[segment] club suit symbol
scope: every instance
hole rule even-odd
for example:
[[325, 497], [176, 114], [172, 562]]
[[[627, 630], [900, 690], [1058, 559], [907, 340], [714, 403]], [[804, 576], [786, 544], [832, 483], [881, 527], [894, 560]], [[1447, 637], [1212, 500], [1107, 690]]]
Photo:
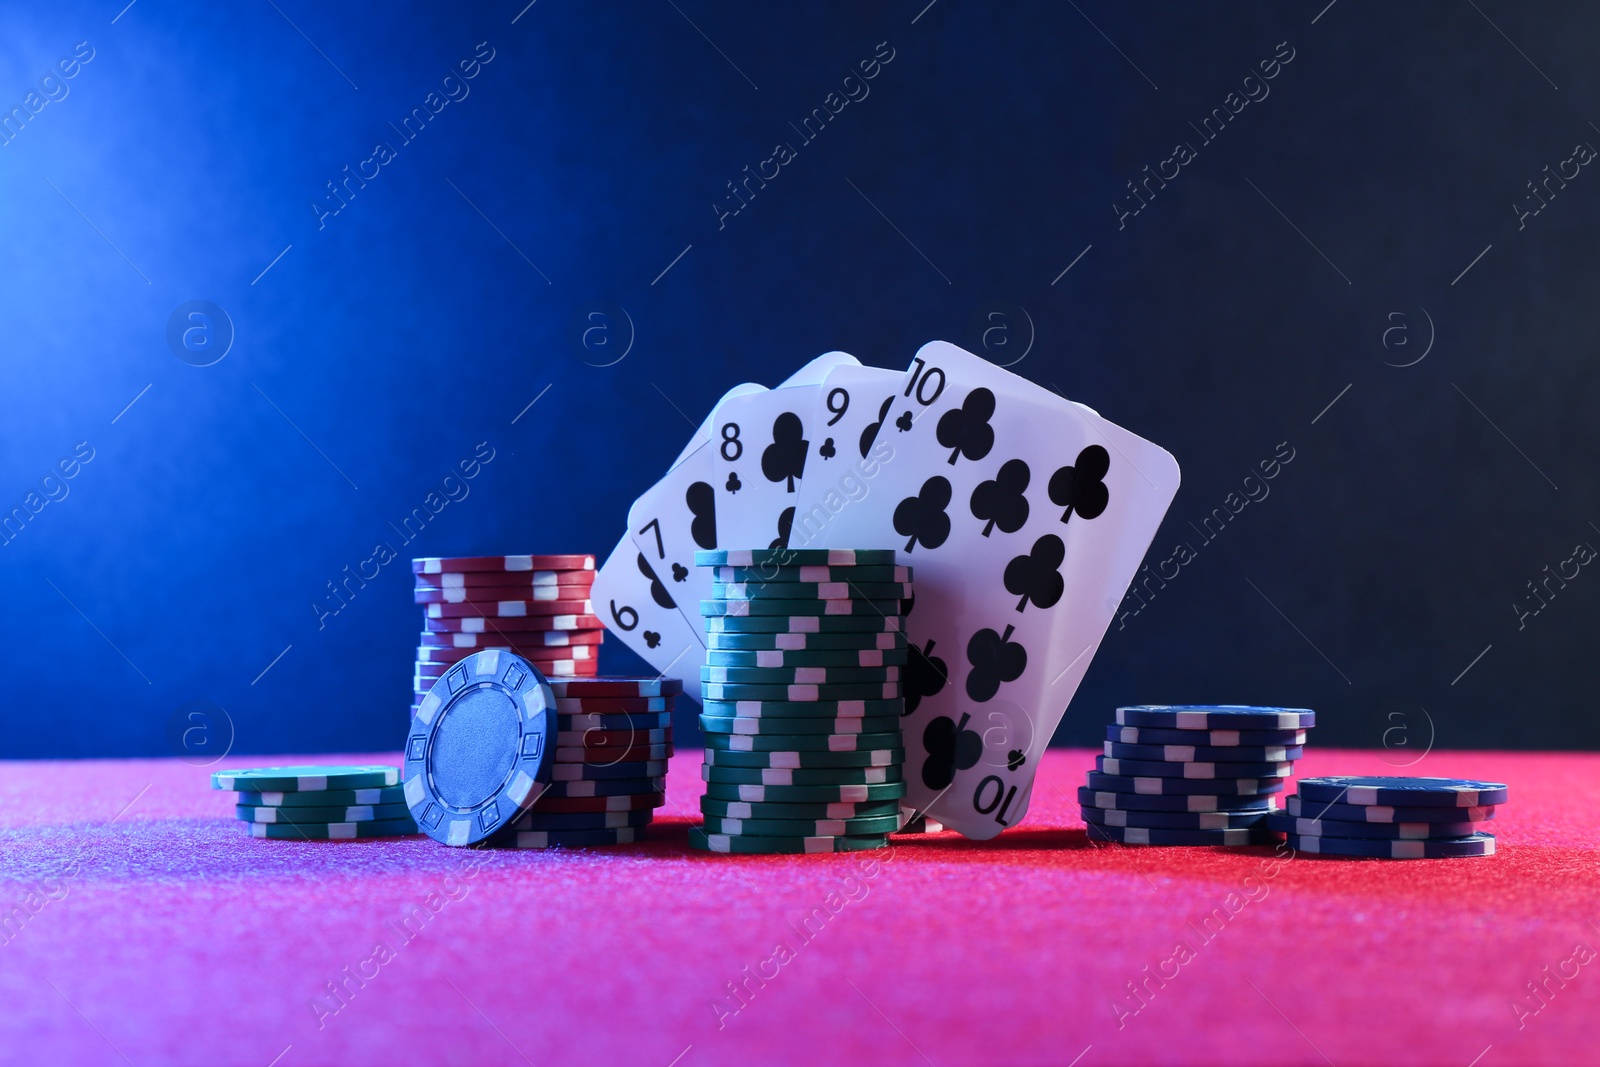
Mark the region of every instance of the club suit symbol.
[[1094, 519], [1103, 513], [1109, 502], [1109, 491], [1103, 480], [1109, 469], [1109, 453], [1100, 445], [1090, 445], [1080, 452], [1074, 465], [1061, 467], [1052, 476], [1048, 485], [1048, 494], [1052, 502], [1065, 508], [1060, 521], [1065, 524], [1075, 512], [1084, 519]]
[[827, 437], [818, 450], [818, 454], [825, 460], [831, 460], [837, 454], [835, 445], [832, 437]]
[[944, 660], [933, 655], [935, 641], [929, 638], [924, 647], [910, 646], [902, 689], [905, 707], [902, 715], [909, 715], [915, 711], [923, 698], [937, 694], [948, 682], [948, 668]]
[[958, 724], [946, 716], [937, 717], [928, 724], [923, 733], [923, 745], [928, 754], [921, 771], [923, 782], [929, 789], [942, 790], [949, 786], [957, 769], [965, 770], [975, 766], [982, 754], [983, 744], [981, 735], [965, 727], [971, 715], [964, 712]]
[[952, 489], [950, 482], [941, 476], [933, 476], [925, 481], [917, 495], [904, 498], [897, 506], [893, 515], [893, 524], [896, 531], [909, 539], [905, 547], [906, 552], [910, 553], [919, 542], [928, 548], [935, 549], [944, 543], [951, 531], [951, 521], [945, 510], [951, 501]]
[[762, 472], [769, 482], [786, 482], [786, 492], [795, 492], [795, 483], [803, 474], [809, 442], [803, 437], [804, 429], [800, 417], [792, 412], [783, 412], [775, 419], [772, 431], [774, 441], [763, 450], [761, 465]]
[[[691, 537], [700, 548], [708, 550], [717, 548], [717, 535], [714, 490], [707, 482], [697, 481], [686, 488], [685, 502], [693, 517], [690, 527]], [[675, 567], [674, 578], [681, 581], [676, 572]]]
[[791, 505], [780, 514], [777, 521], [778, 537], [769, 543], [769, 549], [787, 548], [792, 528], [795, 511], [795, 507]]
[[987, 538], [996, 526], [1004, 533], [1014, 533], [1026, 523], [1029, 513], [1029, 504], [1024, 494], [1031, 477], [1028, 465], [1023, 459], [1011, 459], [1001, 466], [994, 479], [983, 481], [973, 491], [970, 501], [970, 508], [974, 517], [986, 523], [981, 532]]
[[996, 401], [993, 393], [986, 388], [978, 387], [968, 394], [960, 408], [953, 408], [940, 417], [936, 427], [936, 438], [941, 445], [952, 450], [948, 462], [953, 466], [961, 456], [974, 461], [983, 459], [993, 447], [995, 434], [988, 421], [994, 414]]
[[736, 472], [730, 472], [725, 482], [725, 489], [731, 493], [736, 493], [744, 486]]
[[859, 452], [862, 457], [866, 457], [871, 446], [881, 428], [888, 411], [895, 397], [892, 395], [884, 399], [879, 409], [876, 421], [872, 422], [862, 431], [859, 441]]
[[1055, 605], [1064, 592], [1064, 580], [1058, 571], [1064, 559], [1065, 547], [1061, 539], [1053, 534], [1047, 534], [1036, 540], [1030, 552], [1016, 556], [1006, 566], [1003, 576], [1004, 585], [1008, 592], [1020, 597], [1017, 610], [1022, 612], [1030, 601], [1038, 607], [1049, 608]]
[[989, 628], [978, 630], [968, 642], [967, 657], [972, 669], [966, 680], [966, 692], [973, 701], [984, 702], [994, 697], [1002, 683], [1014, 681], [1022, 675], [1027, 666], [1027, 651], [1021, 644], [1011, 640], [1015, 627], [1007, 624], [1003, 634]]
[[644, 554], [640, 553], [637, 558], [637, 565], [639, 570], [650, 582], [650, 595], [656, 604], [666, 609], [676, 609], [675, 601], [650, 565]]

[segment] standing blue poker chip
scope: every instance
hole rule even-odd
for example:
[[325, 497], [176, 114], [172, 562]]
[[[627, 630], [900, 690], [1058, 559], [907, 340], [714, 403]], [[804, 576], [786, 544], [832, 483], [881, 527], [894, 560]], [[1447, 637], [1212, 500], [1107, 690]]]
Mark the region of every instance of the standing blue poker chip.
[[536, 801], [551, 778], [557, 725], [556, 699], [543, 675], [524, 658], [503, 650], [483, 650], [457, 663], [434, 684], [412, 716], [405, 749], [404, 784], [405, 800], [419, 829], [441, 843], [462, 847], [486, 840]]
[[1299, 783], [1299, 795], [1307, 802], [1334, 802], [1349, 805], [1384, 805], [1418, 807], [1473, 807], [1502, 804], [1508, 800], [1509, 790], [1506, 784], [1463, 779], [1415, 777], [1362, 776], [1332, 776], [1301, 779]]

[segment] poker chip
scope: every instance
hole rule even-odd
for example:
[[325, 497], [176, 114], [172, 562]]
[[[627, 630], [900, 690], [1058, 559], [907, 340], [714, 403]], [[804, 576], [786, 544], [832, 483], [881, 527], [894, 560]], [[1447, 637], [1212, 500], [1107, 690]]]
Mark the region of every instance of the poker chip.
[[878, 801], [897, 801], [906, 795], [907, 787], [903, 780], [878, 784], [832, 785], [778, 785], [707, 783], [702, 805], [708, 801], [742, 802], [752, 804], [831, 804], [840, 803], [863, 804]]
[[[414, 604], [473, 604], [494, 606], [504, 602], [588, 602], [590, 586], [568, 586], [439, 588], [423, 587], [413, 589]], [[487, 610], [478, 614], [494, 614]]]
[[626, 762], [664, 761], [674, 755], [674, 746], [670, 744], [619, 746], [608, 748], [592, 748], [581, 746], [555, 748], [554, 758], [557, 764], [575, 764], [605, 766]]
[[599, 618], [590, 614], [538, 614], [518, 617], [488, 617], [479, 615], [458, 617], [428, 617], [424, 619], [425, 628], [431, 632], [488, 633], [503, 635], [513, 633], [544, 631], [575, 631], [599, 629], [604, 625]]
[[1488, 856], [1496, 852], [1496, 839], [1492, 834], [1478, 833], [1452, 839], [1398, 840], [1306, 836], [1290, 833], [1285, 840], [1297, 851], [1313, 855], [1393, 859], [1420, 859]]
[[803, 702], [849, 700], [895, 700], [901, 696], [899, 681], [878, 683], [794, 684], [702, 683], [703, 698], [708, 701], [770, 700], [788, 702]]
[[[586, 644], [550, 647], [539, 643], [526, 644], [518, 642], [508, 642], [498, 645], [485, 645], [484, 648], [493, 647], [501, 650], [514, 652], [538, 666], [546, 662], [558, 662], [564, 660], [593, 660], [597, 658], [594, 646]], [[430, 664], [446, 665], [455, 663], [482, 649], [432, 646], [417, 646], [416, 659], [419, 666]]]
[[[905, 583], [856, 581], [804, 582], [780, 582], [755, 580], [746, 582], [714, 582], [711, 589], [713, 601], [754, 600], [795, 600], [843, 601], [857, 599], [867, 602], [874, 600], [899, 600], [913, 595], [911, 586]], [[800, 612], [783, 612], [788, 615]]]
[[592, 569], [537, 569], [528, 571], [468, 571], [415, 573], [415, 588], [464, 588], [487, 587], [522, 588], [545, 588], [561, 586], [575, 586], [585, 588], [592, 586], [597, 572]]
[[1167, 745], [1172, 744], [1217, 747], [1262, 746], [1304, 746], [1307, 736], [1305, 730], [1200, 730], [1123, 726], [1109, 723], [1106, 729], [1106, 740], [1114, 743], [1148, 745]]
[[800, 838], [709, 834], [699, 827], [690, 827], [689, 842], [692, 847], [710, 852], [740, 854], [808, 854], [872, 850], [888, 847], [887, 835], [802, 837]]
[[1190, 779], [1166, 777], [1129, 777], [1092, 771], [1087, 774], [1087, 784], [1091, 790], [1118, 793], [1157, 795], [1259, 796], [1281, 792], [1286, 786], [1282, 778], [1254, 779]]
[[596, 780], [553, 781], [545, 789], [536, 805], [547, 801], [564, 799], [651, 795], [664, 793], [665, 785], [664, 775], [650, 776], [628, 776]]
[[413, 574], [428, 574], [502, 571], [520, 573], [534, 571], [594, 571], [595, 557], [589, 554], [559, 554], [555, 555], [518, 555], [475, 557], [429, 558], [413, 558], [412, 563]]
[[429, 603], [425, 605], [426, 616], [430, 619], [465, 617], [503, 618], [586, 615], [593, 615], [592, 602], [586, 598], [569, 600], [506, 600], [491, 602], [449, 603]]
[[897, 617], [900, 610], [900, 603], [896, 600], [882, 600], [714, 599], [704, 599], [700, 601], [701, 616], [734, 619], [747, 617], [776, 618], [812, 617], [827, 619], [861, 617], [880, 619]]
[[497, 846], [521, 849], [540, 849], [564, 847], [586, 847], [628, 844], [637, 841], [643, 834], [642, 828], [630, 828], [556, 831], [513, 832], [494, 842]]
[[581, 645], [598, 645], [603, 643], [604, 629], [595, 629], [568, 631], [513, 631], [509, 636], [500, 632], [474, 633], [422, 631], [419, 640], [421, 646], [477, 650], [491, 647], [526, 648], [530, 650], [540, 645], [550, 648], [560, 648]]
[[1266, 819], [1266, 825], [1275, 831], [1306, 837], [1319, 837], [1362, 838], [1392, 840], [1454, 839], [1469, 836], [1477, 832], [1477, 823], [1468, 821], [1446, 822], [1420, 822], [1374, 823], [1297, 818], [1285, 813], [1274, 815]]
[[703, 714], [715, 718], [754, 718], [758, 719], [800, 717], [845, 718], [886, 717], [898, 717], [904, 713], [904, 699], [880, 700], [824, 700], [795, 702], [771, 700], [720, 700], [707, 697], [702, 702]]
[[1178, 846], [1225, 846], [1230, 847], [1271, 844], [1274, 840], [1270, 832], [1257, 828], [1219, 829], [1170, 829], [1124, 826], [1108, 826], [1086, 821], [1086, 831], [1089, 839], [1133, 845]]
[[[851, 633], [897, 633], [901, 631], [901, 620], [897, 614], [830, 615], [810, 614], [785, 615], [752, 614], [743, 616], [710, 615], [703, 619], [707, 634], [728, 633], [780, 633], [799, 634], [803, 633], [826, 634]], [[896, 603], [893, 610], [898, 612], [899, 607]]]
[[829, 685], [872, 683], [880, 686], [900, 681], [900, 667], [822, 667], [818, 666], [768, 667], [712, 666], [708, 664], [700, 669], [702, 683], [727, 684], [754, 684], [770, 686], [784, 686], [809, 684]]
[[716, 717], [701, 715], [698, 719], [701, 730], [709, 734], [738, 735], [859, 735], [865, 733], [880, 733], [897, 732], [900, 728], [898, 716], [890, 716], [829, 718], [792, 716], [784, 718]]
[[218, 771], [211, 775], [212, 789], [264, 792], [315, 792], [331, 790], [348, 790], [392, 786], [400, 781], [400, 769], [390, 766], [330, 766], [306, 765]]
[[1280, 762], [1298, 760], [1303, 754], [1303, 747], [1273, 746], [1212, 746], [1124, 744], [1108, 741], [1103, 743], [1103, 754], [1111, 758], [1176, 762]]
[[236, 792], [236, 804], [255, 807], [344, 807], [364, 805], [383, 805], [404, 802], [404, 790], [399, 786], [377, 788], [329, 790], [301, 792], [281, 792], [240, 790]]
[[632, 760], [603, 763], [552, 761], [550, 772], [552, 782], [566, 782], [664, 776], [667, 770], [667, 762], [663, 760], [637, 761]]
[[414, 835], [420, 832], [416, 824], [411, 818], [378, 821], [300, 824], [296, 823], [281, 823], [277, 824], [249, 823], [251, 836], [258, 838], [286, 840], [345, 840], [363, 838]]
[[600, 714], [592, 713], [570, 714], [558, 714], [557, 729], [563, 733], [588, 730], [617, 731], [646, 730], [669, 730], [672, 725], [672, 717], [670, 712], [633, 714]]
[[898, 817], [900, 810], [898, 799], [866, 802], [804, 803], [784, 803], [731, 801], [702, 796], [699, 809], [708, 817], [788, 821], [815, 821], [833, 819], [853, 819], [889, 816]]
[[487, 649], [459, 663], [431, 689], [412, 717], [405, 749], [405, 796], [414, 819], [423, 832], [446, 845], [463, 846], [486, 840], [539, 797], [542, 785], [554, 777], [555, 696], [538, 670], [514, 654]]
[[822, 668], [833, 671], [843, 668], [897, 668], [907, 664], [908, 652], [904, 649], [877, 649], [796, 651], [779, 649], [744, 651], [707, 650], [707, 665], [712, 668], [749, 668], [794, 670]]
[[537, 813], [570, 813], [627, 811], [659, 808], [665, 804], [665, 794], [660, 792], [587, 797], [556, 797], [545, 794], [528, 811]]
[[667, 744], [672, 743], [672, 732], [670, 726], [660, 728], [607, 730], [594, 728], [562, 729], [558, 718], [556, 742], [557, 748], [578, 746], [597, 751], [621, 748]]
[[1221, 729], [1280, 730], [1302, 730], [1315, 726], [1315, 712], [1303, 709], [1274, 708], [1222, 705], [1149, 705], [1117, 708], [1116, 724], [1129, 726], [1205, 730]]
[[325, 823], [390, 821], [411, 818], [405, 802], [395, 804], [317, 807], [295, 806], [257, 806], [245, 804], [236, 805], [235, 812], [237, 818], [245, 822], [270, 824], [283, 823]]
[[683, 687], [680, 679], [659, 677], [641, 678], [605, 677], [589, 680], [561, 682], [552, 682], [551, 687], [557, 699], [574, 698], [663, 698], [674, 697], [682, 693]]
[[1297, 794], [1286, 799], [1286, 809], [1291, 816], [1321, 821], [1371, 823], [1486, 821], [1496, 818], [1495, 806], [1459, 808], [1441, 806], [1423, 807], [1406, 807], [1371, 805], [1356, 805], [1322, 802], [1306, 802]]
[[713, 569], [713, 582], [720, 583], [826, 583], [840, 582], [863, 583], [910, 583], [913, 579], [913, 567], [866, 565], [852, 566], [800, 565], [796, 566], [759, 566], [741, 567], [719, 566]]
[[1472, 807], [1498, 805], [1507, 801], [1509, 790], [1505, 784], [1450, 778], [1364, 776], [1307, 777], [1299, 782], [1300, 797], [1307, 802], [1320, 801], [1357, 805], [1391, 805], [1413, 807]]
[[726, 734], [706, 733], [703, 739], [705, 749], [723, 752], [757, 752], [796, 751], [804, 754], [812, 752], [852, 752], [875, 749], [890, 749], [903, 748], [903, 738], [899, 729], [888, 732], [879, 732], [855, 734]]
[[728, 549], [696, 550], [694, 561], [697, 566], [766, 567], [791, 567], [819, 565], [833, 567], [850, 567], [860, 565], [893, 566], [895, 553], [894, 549], [819, 549], [771, 548], [767, 549]]
[[1082, 806], [1109, 810], [1192, 813], [1217, 811], [1234, 812], [1254, 811], [1263, 814], [1276, 810], [1276, 797], [1268, 795], [1221, 796], [1202, 794], [1174, 795], [1099, 791], [1086, 787], [1078, 787], [1078, 800]]
[[853, 632], [831, 631], [826, 633], [756, 632], [708, 632], [706, 636], [708, 653], [764, 651], [841, 651], [878, 650], [905, 653], [908, 647], [907, 637], [902, 632]]
[[903, 770], [901, 766], [844, 768], [758, 768], [702, 765], [701, 776], [705, 782], [729, 785], [794, 786], [826, 786], [875, 785], [887, 783], [903, 784]]
[[1164, 777], [1198, 779], [1282, 778], [1292, 775], [1293, 765], [1289, 762], [1241, 763], [1178, 762], [1125, 760], [1101, 756], [1096, 759], [1096, 768], [1104, 774], [1134, 777]]
[[670, 714], [675, 705], [675, 698], [671, 696], [663, 697], [558, 697], [556, 699], [558, 714]]
[[1130, 811], [1085, 806], [1080, 809], [1084, 820], [1101, 826], [1120, 827], [1139, 827], [1153, 829], [1213, 830], [1259, 828], [1270, 823], [1268, 810], [1218, 811]]
[[707, 748], [704, 752], [705, 765], [711, 769], [722, 767], [733, 769], [789, 769], [886, 768], [904, 763], [904, 749], [900, 747], [855, 751], [780, 751], [736, 752]]
[[780, 838], [853, 836], [894, 833], [899, 827], [900, 820], [897, 810], [894, 814], [869, 818], [802, 821], [722, 818], [708, 815], [703, 819], [703, 831], [707, 836], [726, 835], [776, 837]]
[[539, 812], [530, 811], [519, 816], [513, 823], [510, 832], [544, 831], [559, 832], [578, 830], [602, 830], [640, 827], [649, 824], [653, 817], [653, 812], [647, 808], [643, 810], [575, 813]]
[[[532, 663], [548, 678], [593, 677], [598, 675], [597, 662], [590, 660], [550, 660]], [[414, 691], [425, 692], [445, 671], [451, 665], [442, 664], [438, 665], [420, 665], [414, 670], [413, 681]]]

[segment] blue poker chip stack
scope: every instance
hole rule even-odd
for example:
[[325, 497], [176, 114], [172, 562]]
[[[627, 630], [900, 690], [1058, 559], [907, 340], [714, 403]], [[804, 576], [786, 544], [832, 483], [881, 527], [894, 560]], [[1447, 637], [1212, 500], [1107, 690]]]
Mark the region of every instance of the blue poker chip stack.
[[1315, 724], [1315, 713], [1306, 709], [1181, 705], [1119, 707], [1114, 724], [1108, 726], [1101, 756], [1078, 797], [1090, 840], [1128, 844], [1186, 846], [1236, 846], [1268, 844], [1275, 840], [1266, 821], [1278, 811], [1275, 802], [1303, 749], [1307, 730]]
[[906, 824], [899, 802], [904, 798], [901, 672], [908, 659], [902, 606], [911, 595], [911, 569], [894, 565], [894, 551], [774, 549], [697, 551], [695, 564], [714, 568], [713, 599], [701, 602], [707, 638], [707, 661], [702, 671], [705, 796], [701, 800], [704, 825], [690, 829], [690, 845], [714, 852], [754, 854], [843, 852], [881, 848]]
[[1480, 830], [1483, 823], [1494, 818], [1497, 806], [1509, 798], [1506, 784], [1465, 779], [1376, 776], [1335, 776], [1300, 779], [1298, 794], [1287, 799], [1287, 811], [1268, 816], [1266, 826], [1285, 835], [1290, 846], [1302, 853], [1327, 856], [1392, 859], [1427, 859], [1494, 855], [1497, 838]]

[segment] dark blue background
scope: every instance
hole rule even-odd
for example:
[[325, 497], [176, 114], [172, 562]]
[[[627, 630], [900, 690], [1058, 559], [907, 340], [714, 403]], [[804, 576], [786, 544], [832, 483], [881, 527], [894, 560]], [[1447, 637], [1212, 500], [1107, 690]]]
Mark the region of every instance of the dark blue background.
[[[739, 380], [776, 381], [831, 347], [896, 368], [929, 339], [954, 340], [1061, 390], [1174, 452], [1185, 480], [1149, 561], [1187, 539], [1197, 556], [1139, 612], [1113, 625], [1057, 739], [1091, 742], [1117, 702], [1276, 702], [1317, 707], [1323, 743], [1592, 748], [1600, 579], [1584, 570], [1521, 627], [1514, 603], [1582, 541], [1600, 545], [1595, 493], [1600, 176], [1587, 167], [1521, 228], [1512, 205], [1581, 141], [1600, 145], [1593, 6], [1508, 4], [992, 5], [953, 0], [795, 7], [712, 3], [408, 5], [108, 3], [6, 5], [0, 16], [0, 106], [11, 109], [81, 40], [95, 57], [0, 150], [0, 508], [13, 509], [80, 440], [95, 456], [0, 554], [7, 684], [0, 752], [11, 757], [170, 754], [169, 716], [190, 700], [226, 708], [239, 752], [393, 748], [403, 729], [418, 616], [405, 563], [393, 565], [320, 630], [311, 604], [484, 440], [496, 457], [407, 549], [408, 556], [610, 549], [634, 497], [657, 478], [716, 397]], [[748, 207], [719, 228], [713, 204], [884, 41], [894, 60]], [[325, 183], [362, 159], [482, 41], [495, 57], [338, 215], [317, 221]], [[206, 369], [176, 359], [164, 336], [173, 309], [196, 298], [224, 307], [237, 333], [230, 353]], [[1296, 457], [1212, 543], [1193, 529], [1284, 441]], [[1192, 130], [1283, 43], [1295, 57], [1211, 144]], [[1113, 205], [1182, 140], [1199, 156], [1121, 228]], [[590, 311], [608, 309], [612, 347], [585, 349], [581, 332]], [[612, 640], [606, 670], [641, 666]]]

